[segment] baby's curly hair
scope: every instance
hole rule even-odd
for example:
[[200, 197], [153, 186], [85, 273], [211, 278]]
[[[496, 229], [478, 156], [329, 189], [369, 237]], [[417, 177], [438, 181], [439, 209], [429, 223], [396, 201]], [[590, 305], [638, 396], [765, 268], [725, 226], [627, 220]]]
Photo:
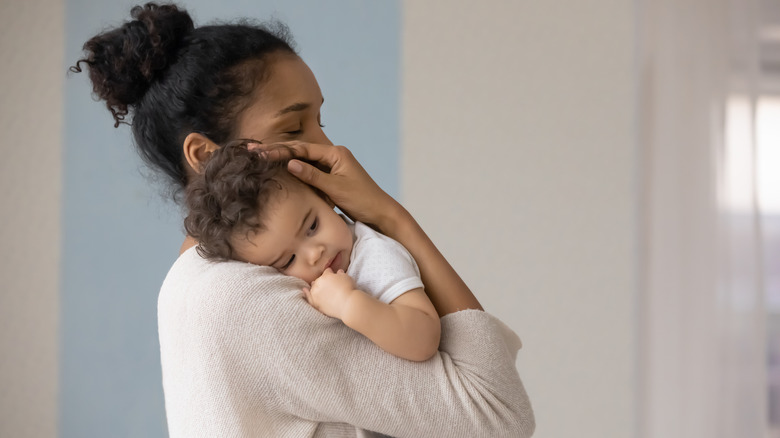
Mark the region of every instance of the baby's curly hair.
[[197, 251], [202, 257], [214, 260], [228, 260], [233, 258], [235, 252], [230, 240], [238, 233], [245, 233], [263, 229], [262, 216], [269, 200], [284, 188], [287, 162], [289, 158], [270, 160], [259, 150], [249, 150], [248, 145], [254, 142], [248, 139], [230, 143], [214, 151], [202, 170], [187, 186], [186, 195], [186, 202], [189, 212], [184, 221], [184, 226], [187, 233], [199, 241]]

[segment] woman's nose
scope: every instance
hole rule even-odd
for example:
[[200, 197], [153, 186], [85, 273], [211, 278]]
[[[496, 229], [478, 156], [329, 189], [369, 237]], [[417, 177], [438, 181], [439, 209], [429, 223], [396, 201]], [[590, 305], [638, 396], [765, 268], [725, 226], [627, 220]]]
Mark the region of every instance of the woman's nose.
[[331, 145], [333, 144], [329, 139], [322, 128], [318, 123], [315, 128], [309, 131], [310, 135], [307, 135], [303, 140], [310, 143]]

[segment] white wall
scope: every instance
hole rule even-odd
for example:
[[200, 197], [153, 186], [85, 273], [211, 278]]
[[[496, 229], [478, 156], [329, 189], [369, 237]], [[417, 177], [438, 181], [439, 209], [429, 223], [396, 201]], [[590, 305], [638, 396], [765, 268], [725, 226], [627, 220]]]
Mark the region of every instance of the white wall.
[[488, 309], [509, 324], [525, 341], [517, 363], [537, 414], [537, 437], [626, 437], [635, 435], [638, 392], [636, 380], [637, 334], [637, 159], [634, 2], [625, 0], [519, 2], [511, 1], [470, 2], [462, 1], [403, 2], [402, 199]]
[[57, 349], [59, 260], [62, 105], [64, 9], [62, 0], [0, 1], [0, 132], [4, 135], [0, 163], [0, 277], [2, 284], [0, 291], [0, 437], [54, 437], [57, 429], [57, 380], [58, 360]]

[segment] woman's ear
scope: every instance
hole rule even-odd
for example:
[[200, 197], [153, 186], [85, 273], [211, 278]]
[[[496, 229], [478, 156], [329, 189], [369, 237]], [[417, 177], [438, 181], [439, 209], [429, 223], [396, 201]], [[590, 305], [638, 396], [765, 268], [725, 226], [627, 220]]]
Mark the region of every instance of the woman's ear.
[[195, 172], [200, 172], [204, 164], [210, 157], [213, 151], [219, 148], [219, 146], [202, 134], [193, 132], [193, 133], [188, 134], [183, 143], [183, 153], [185, 158], [191, 169]]

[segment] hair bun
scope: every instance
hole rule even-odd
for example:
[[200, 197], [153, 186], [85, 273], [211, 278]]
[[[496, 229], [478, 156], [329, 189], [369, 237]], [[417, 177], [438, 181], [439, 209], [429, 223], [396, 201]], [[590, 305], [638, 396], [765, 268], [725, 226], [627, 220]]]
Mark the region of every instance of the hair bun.
[[125, 23], [120, 27], [102, 33], [87, 41], [83, 48], [86, 53], [86, 57], [78, 61], [71, 71], [80, 72], [82, 62], [87, 64], [94, 93], [105, 102], [114, 117], [116, 126], [123, 121], [128, 112], [128, 107], [138, 102], [143, 96], [150, 86], [175, 60], [183, 39], [195, 28], [188, 12], [172, 4], [159, 5], [152, 3], [132, 7], [131, 14], [133, 20]]

